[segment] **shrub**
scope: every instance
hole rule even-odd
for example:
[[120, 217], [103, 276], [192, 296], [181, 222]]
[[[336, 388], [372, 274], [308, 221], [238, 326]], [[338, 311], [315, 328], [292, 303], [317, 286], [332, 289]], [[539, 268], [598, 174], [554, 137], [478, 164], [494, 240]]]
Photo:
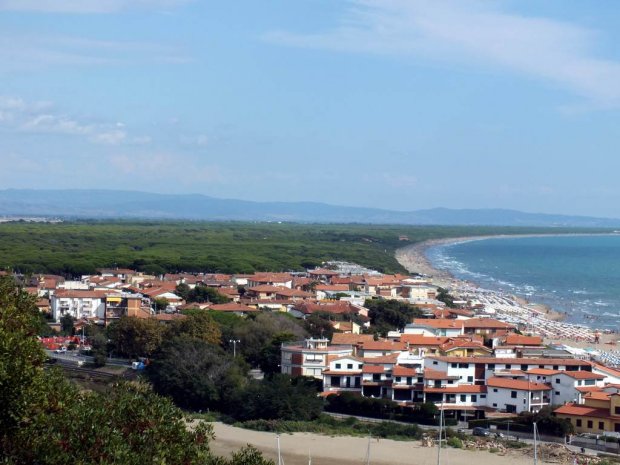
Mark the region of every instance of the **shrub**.
[[447, 443], [448, 446], [455, 448], [459, 448], [459, 449], [463, 447], [463, 443], [462, 440], [457, 437], [453, 436], [453, 437], [448, 438]]

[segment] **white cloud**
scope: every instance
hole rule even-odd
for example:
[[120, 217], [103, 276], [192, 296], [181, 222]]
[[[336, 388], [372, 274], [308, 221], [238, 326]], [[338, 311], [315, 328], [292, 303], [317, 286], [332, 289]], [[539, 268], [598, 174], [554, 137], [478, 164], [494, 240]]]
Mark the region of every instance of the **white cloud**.
[[103, 66], [116, 65], [135, 66], [151, 63], [180, 64], [190, 62], [192, 58], [181, 48], [174, 45], [139, 42], [104, 40], [54, 35], [25, 35], [19, 32], [15, 33], [4, 31], [0, 34], [0, 72], [32, 70], [38, 70], [45, 67], [74, 65], [79, 66]]
[[347, 16], [336, 29], [311, 35], [285, 32], [273, 32], [264, 36], [267, 40], [291, 46], [321, 48], [347, 52], [357, 52], [418, 57], [476, 67], [492, 66], [540, 79], [569, 90], [597, 105], [613, 107], [620, 106], [620, 62], [598, 57], [595, 51], [597, 33], [571, 23], [539, 17], [530, 17], [499, 11], [499, 4], [474, 0], [352, 0]]
[[19, 11], [53, 13], [103, 14], [115, 13], [126, 10], [135, 10], [139, 9], [146, 10], [164, 10], [181, 6], [188, 3], [193, 0], [0, 0], [0, 10], [11, 11]]
[[45, 101], [33, 102], [28, 102], [20, 98], [7, 96], [0, 96], [0, 126], [15, 132], [20, 132], [44, 134], [56, 134], [68, 136], [78, 136], [83, 137], [95, 143], [106, 145], [135, 144], [145, 144], [150, 142], [150, 136], [130, 136], [123, 123], [104, 123], [92, 121], [71, 116], [55, 111], [53, 104]]

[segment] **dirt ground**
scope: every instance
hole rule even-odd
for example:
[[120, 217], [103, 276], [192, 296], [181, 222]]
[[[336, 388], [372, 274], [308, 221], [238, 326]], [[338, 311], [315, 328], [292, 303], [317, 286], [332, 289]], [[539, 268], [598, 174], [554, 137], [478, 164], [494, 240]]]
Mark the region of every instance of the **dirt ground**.
[[[307, 465], [311, 456], [313, 465], [332, 465], [336, 464], [349, 465], [358, 465], [365, 464], [368, 447], [368, 438], [343, 436], [335, 437], [306, 433], [281, 434], [280, 439], [282, 456], [286, 465]], [[405, 442], [382, 439], [370, 439], [370, 463], [385, 465], [403, 465], [407, 464], [426, 465], [437, 465], [437, 447], [422, 447], [420, 441]], [[211, 449], [218, 455], [228, 456], [234, 451], [247, 444], [252, 444], [262, 451], [265, 456], [277, 462], [276, 434], [242, 429], [219, 423], [213, 423], [216, 438]], [[486, 451], [474, 451], [449, 448], [443, 448], [440, 462], [447, 465], [513, 465], [517, 463], [527, 463], [532, 460], [521, 451], [514, 451], [504, 456]]]

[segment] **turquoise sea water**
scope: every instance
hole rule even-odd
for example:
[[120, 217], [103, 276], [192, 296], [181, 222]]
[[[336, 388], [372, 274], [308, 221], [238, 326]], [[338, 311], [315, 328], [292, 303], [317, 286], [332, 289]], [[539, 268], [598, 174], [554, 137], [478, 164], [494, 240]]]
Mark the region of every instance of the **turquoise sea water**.
[[534, 302], [550, 305], [553, 309], [567, 313], [567, 321], [586, 324], [595, 328], [620, 330], [620, 235], [602, 236], [561, 236], [485, 239], [433, 247], [427, 250], [427, 256], [435, 267], [448, 270], [457, 278], [473, 282], [486, 289], [497, 290], [525, 297]]

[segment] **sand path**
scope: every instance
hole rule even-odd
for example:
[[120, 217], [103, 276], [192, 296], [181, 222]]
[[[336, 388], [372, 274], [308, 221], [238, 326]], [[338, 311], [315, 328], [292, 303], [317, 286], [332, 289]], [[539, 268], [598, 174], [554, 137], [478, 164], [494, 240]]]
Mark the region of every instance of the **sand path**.
[[[282, 456], [286, 465], [307, 465], [310, 450], [313, 465], [331, 465], [335, 464], [350, 465], [360, 465], [365, 464], [368, 442], [366, 438], [343, 436], [334, 437], [308, 433], [295, 433], [291, 434], [282, 434], [280, 438]], [[437, 463], [437, 449], [433, 447], [422, 447], [419, 441], [406, 442], [372, 438], [370, 448], [371, 463], [385, 465], [433, 465]], [[212, 445], [213, 452], [226, 457], [246, 444], [252, 444], [263, 452], [265, 456], [277, 462], [276, 434], [242, 429], [219, 423], [213, 423], [216, 438]], [[441, 463], [448, 465], [512, 465], [516, 462], [521, 463], [528, 463], [533, 460], [518, 450], [503, 456], [485, 451], [473, 451], [448, 448], [442, 451]]]

